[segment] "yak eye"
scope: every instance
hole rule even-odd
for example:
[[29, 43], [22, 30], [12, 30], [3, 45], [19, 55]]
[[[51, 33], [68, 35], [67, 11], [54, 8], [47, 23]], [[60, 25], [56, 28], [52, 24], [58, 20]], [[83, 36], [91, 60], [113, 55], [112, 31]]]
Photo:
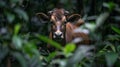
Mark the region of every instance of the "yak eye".
[[63, 24], [61, 27], [61, 31], [64, 31], [65, 30], [65, 26]]

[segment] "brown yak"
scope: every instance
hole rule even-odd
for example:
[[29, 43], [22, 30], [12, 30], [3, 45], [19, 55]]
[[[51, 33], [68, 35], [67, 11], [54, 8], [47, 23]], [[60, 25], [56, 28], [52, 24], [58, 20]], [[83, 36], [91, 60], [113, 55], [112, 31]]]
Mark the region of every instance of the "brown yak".
[[[73, 14], [69, 16], [68, 16], [69, 14], [70, 13], [62, 8], [57, 8], [53, 9], [54, 10], [48, 12], [48, 15], [47, 15], [43, 13], [37, 13], [38, 16], [44, 20], [48, 20], [52, 23], [51, 30], [49, 36], [49, 38], [58, 42], [62, 44], [63, 46], [67, 43], [73, 42], [71, 41], [74, 40], [74, 39], [79, 37], [81, 40], [81, 41], [77, 43], [82, 44], [89, 44], [89, 38], [87, 34], [82, 32], [74, 32], [74, 30], [78, 28], [79, 26], [80, 28], [80, 25], [84, 24], [84, 21], [82, 20], [80, 15], [78, 14]], [[50, 47], [50, 45], [47, 46]]]

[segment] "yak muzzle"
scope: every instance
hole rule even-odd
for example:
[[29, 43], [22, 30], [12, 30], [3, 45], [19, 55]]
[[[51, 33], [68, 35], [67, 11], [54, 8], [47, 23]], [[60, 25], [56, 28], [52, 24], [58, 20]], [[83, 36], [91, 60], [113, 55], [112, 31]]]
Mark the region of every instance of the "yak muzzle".
[[63, 32], [59, 31], [56, 31], [55, 33], [54, 31], [53, 38], [63, 39], [64, 37], [63, 36]]

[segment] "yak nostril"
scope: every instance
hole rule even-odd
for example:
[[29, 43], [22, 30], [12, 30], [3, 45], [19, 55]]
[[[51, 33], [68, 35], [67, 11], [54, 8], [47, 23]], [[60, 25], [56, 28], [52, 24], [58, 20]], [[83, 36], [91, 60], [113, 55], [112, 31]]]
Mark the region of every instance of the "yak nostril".
[[63, 40], [64, 37], [62, 32], [54, 32], [53, 38], [62, 38]]

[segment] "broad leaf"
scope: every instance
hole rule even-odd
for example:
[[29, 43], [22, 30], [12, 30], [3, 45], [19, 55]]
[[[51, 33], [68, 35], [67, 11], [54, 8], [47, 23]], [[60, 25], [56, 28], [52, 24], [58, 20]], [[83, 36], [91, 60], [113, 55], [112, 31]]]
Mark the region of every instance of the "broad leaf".
[[109, 16], [110, 13], [108, 12], [103, 12], [105, 13], [101, 13], [99, 17], [96, 19], [96, 28], [99, 28], [105, 21]]
[[12, 23], [14, 21], [15, 17], [15, 15], [11, 13], [7, 12], [6, 13], [6, 14], [8, 22]]
[[71, 43], [69, 44], [67, 44], [63, 50], [66, 55], [74, 51], [76, 47], [76, 45]]
[[17, 36], [13, 36], [12, 41], [14, 48], [19, 49], [23, 48], [22, 47], [22, 39], [21, 38]]
[[27, 62], [22, 54], [21, 54], [17, 52], [13, 52], [12, 54], [19, 62], [21, 66], [22, 67], [27, 67]]
[[118, 55], [117, 53], [113, 52], [108, 52], [110, 53], [106, 53], [105, 56], [107, 64], [108, 67], [113, 67], [114, 63], [117, 61]]
[[15, 13], [17, 13], [19, 17], [20, 18], [26, 20], [24, 21], [28, 21], [28, 18], [29, 20], [27, 13], [21, 9], [17, 8], [13, 11], [15, 11]]

